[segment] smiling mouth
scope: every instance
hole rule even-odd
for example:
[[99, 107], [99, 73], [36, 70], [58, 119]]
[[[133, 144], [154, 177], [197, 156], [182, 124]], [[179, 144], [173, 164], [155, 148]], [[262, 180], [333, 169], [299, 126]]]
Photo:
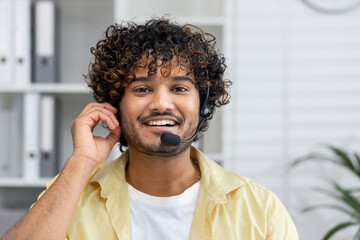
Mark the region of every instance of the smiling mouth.
[[173, 127], [177, 125], [178, 125], [178, 123], [172, 120], [152, 120], [148, 121], [144, 123], [146, 126], [161, 127]]

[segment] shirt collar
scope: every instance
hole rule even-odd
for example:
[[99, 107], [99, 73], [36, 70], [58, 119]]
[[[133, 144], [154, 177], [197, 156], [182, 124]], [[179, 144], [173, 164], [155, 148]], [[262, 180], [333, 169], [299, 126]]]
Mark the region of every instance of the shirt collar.
[[236, 174], [221, 167], [215, 162], [207, 157], [200, 151], [196, 147], [191, 147], [191, 159], [196, 159], [199, 163], [200, 170], [201, 174], [201, 184], [203, 188], [207, 193], [209, 197], [213, 199], [214, 202], [221, 203], [225, 203], [227, 199], [226, 195], [232, 191], [242, 186], [245, 183]]
[[128, 151], [125, 151], [120, 157], [113, 161], [107, 162], [99, 167], [95, 172], [90, 182], [96, 182], [100, 185], [101, 189], [101, 193], [100, 194], [102, 198], [107, 198], [116, 192], [120, 191], [124, 184], [126, 185], [125, 170], [129, 157]]
[[[226, 195], [230, 192], [238, 188], [244, 184], [242, 180], [233, 172], [225, 170], [216, 163], [208, 158], [200, 151], [196, 148], [192, 146], [191, 148], [190, 155], [191, 159], [198, 160], [201, 174], [201, 185], [207, 193], [215, 202], [222, 203], [226, 202]], [[101, 198], [107, 198], [120, 190], [126, 182], [125, 173], [125, 168], [129, 158], [129, 152], [125, 151], [118, 159], [101, 165], [95, 172], [90, 182], [98, 182], [101, 188]]]

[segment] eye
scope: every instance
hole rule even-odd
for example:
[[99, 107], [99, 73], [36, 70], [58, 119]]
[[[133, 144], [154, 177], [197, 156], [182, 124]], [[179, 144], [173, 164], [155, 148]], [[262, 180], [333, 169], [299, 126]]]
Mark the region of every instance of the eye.
[[144, 87], [141, 87], [134, 89], [134, 92], [139, 93], [146, 93], [150, 92], [150, 89]]
[[185, 87], [176, 87], [172, 90], [175, 92], [180, 92], [178, 93], [186, 92], [189, 90]]

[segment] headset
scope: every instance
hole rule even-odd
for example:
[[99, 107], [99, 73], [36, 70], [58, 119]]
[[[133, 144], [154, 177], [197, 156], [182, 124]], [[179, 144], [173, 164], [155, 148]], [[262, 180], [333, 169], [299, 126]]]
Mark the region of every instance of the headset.
[[201, 123], [206, 120], [211, 120], [213, 117], [213, 113], [211, 111], [210, 107], [208, 105], [208, 101], [209, 97], [210, 87], [207, 87], [206, 92], [206, 94], [204, 102], [199, 115], [200, 115], [199, 124], [203, 124]]
[[205, 121], [209, 120], [213, 118], [213, 114], [209, 106], [208, 105], [208, 101], [209, 97], [210, 87], [208, 86], [206, 90], [206, 94], [204, 102], [199, 114], [199, 123], [197, 128], [196, 131], [192, 137], [186, 140], [181, 140], [180, 136], [167, 132], [163, 133], [161, 136], [161, 142], [166, 145], [173, 146], [177, 146], [181, 143], [186, 143], [192, 141], [197, 135], [201, 127], [205, 122]]

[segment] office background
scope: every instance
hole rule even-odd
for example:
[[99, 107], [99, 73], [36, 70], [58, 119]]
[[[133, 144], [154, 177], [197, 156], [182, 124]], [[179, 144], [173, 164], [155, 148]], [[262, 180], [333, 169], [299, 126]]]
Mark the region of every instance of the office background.
[[[226, 76], [233, 81], [231, 103], [217, 112], [217, 116], [211, 121], [209, 130], [198, 145], [206, 153], [226, 168], [251, 178], [274, 191], [284, 203], [295, 221], [301, 239], [312, 240], [320, 239], [329, 228], [347, 217], [332, 210], [319, 210], [304, 214], [300, 212], [303, 208], [315, 203], [332, 202], [328, 198], [311, 188], [316, 186], [329, 187], [325, 179], [334, 177], [346, 186], [355, 186], [359, 183], [346, 172], [330, 164], [310, 162], [289, 170], [289, 165], [297, 158], [320, 148], [321, 143], [334, 144], [350, 151], [360, 152], [360, 7], [341, 13], [324, 13], [312, 9], [301, 0], [191, 0], [176, 1], [156, 0], [151, 1], [139, 0], [57, 0], [55, 6], [54, 39], [46, 38], [54, 44], [52, 50], [35, 51], [35, 55], [55, 58], [56, 82], [44, 83], [40, 81], [34, 83], [34, 78], [17, 77], [14, 65], [7, 78], [1, 77], [0, 85], [0, 234], [22, 215], [43, 189], [50, 176], [40, 170], [43, 156], [41, 138], [49, 138], [53, 144], [47, 148], [57, 153], [54, 162], [57, 173], [71, 153], [72, 147], [69, 125], [87, 103], [93, 101], [81, 74], [86, 74], [91, 57], [89, 50], [101, 37], [107, 27], [114, 22], [125, 20], [143, 21], [151, 16], [162, 16], [166, 14], [179, 23], [194, 23], [217, 37], [219, 49], [225, 54], [229, 68]], [[334, 1], [330, 0], [313, 1], [320, 6], [330, 10], [343, 9], [356, 3], [355, 0]], [[53, 136], [42, 136], [44, 124], [41, 118], [45, 112], [49, 118], [55, 117], [52, 122]], [[0, 0], [1, 22], [5, 22], [6, 3], [15, 2], [23, 6], [31, 2], [24, 0]], [[7, 54], [5, 40], [12, 44], [1, 23], [0, 40], [0, 54]], [[350, 228], [340, 234], [335, 235], [334, 239], [351, 239], [357, 229]], [[10, 35], [18, 37], [16, 21], [12, 20]], [[105, 131], [100, 126], [96, 128], [96, 134], [105, 135]], [[35, 48], [28, 33], [28, 49]], [[28, 64], [28, 68], [35, 68], [36, 57]], [[6, 62], [2, 56], [0, 71], [4, 71]], [[113, 159], [120, 153], [115, 149], [109, 159]], [[50, 104], [43, 99], [50, 96]], [[45, 25], [38, 28], [52, 29]], [[37, 152], [29, 156], [29, 150]]]

